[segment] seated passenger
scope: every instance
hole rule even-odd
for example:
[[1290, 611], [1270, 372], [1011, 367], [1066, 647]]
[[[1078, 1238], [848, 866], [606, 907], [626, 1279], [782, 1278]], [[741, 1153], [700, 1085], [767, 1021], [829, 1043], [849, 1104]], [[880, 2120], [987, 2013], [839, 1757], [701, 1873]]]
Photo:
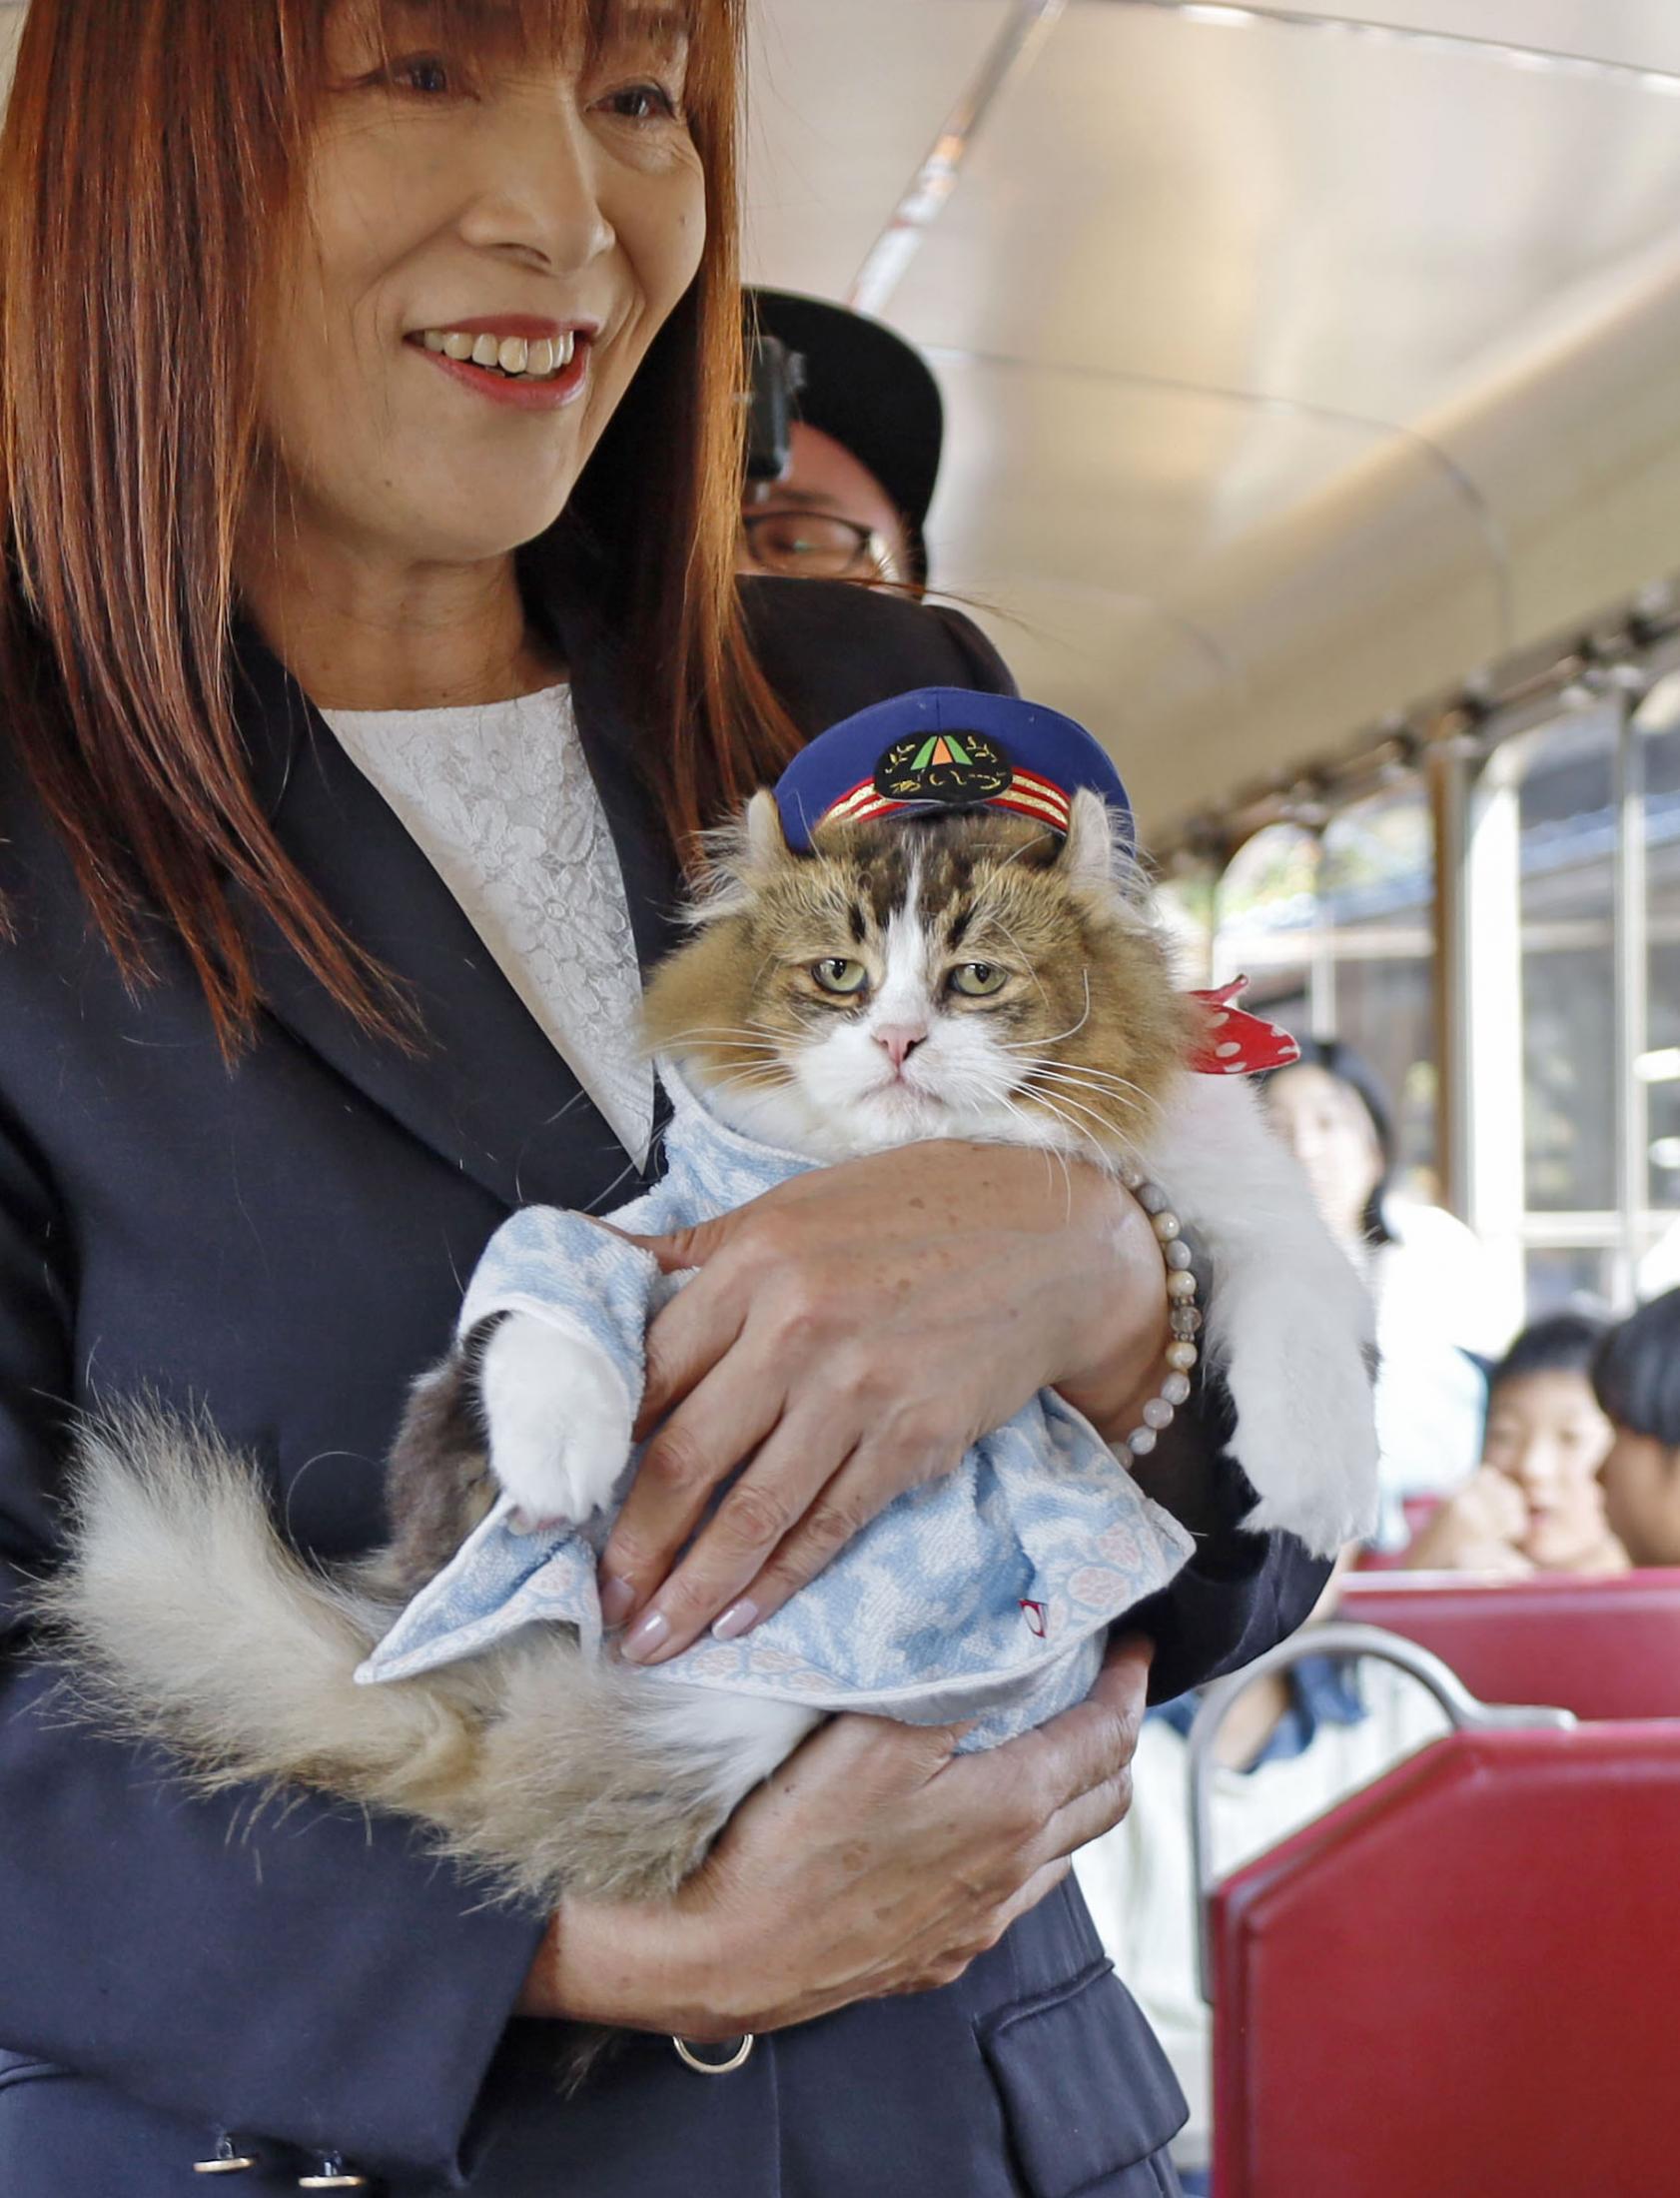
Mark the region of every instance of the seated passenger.
[[1375, 1396], [1384, 1501], [1382, 1546], [1395, 1549], [1406, 1541], [1401, 1500], [1452, 1490], [1474, 1470], [1478, 1457], [1486, 1393], [1479, 1362], [1501, 1353], [1517, 1320], [1477, 1239], [1454, 1216], [1435, 1206], [1402, 1197], [1392, 1189], [1396, 1147], [1388, 1098], [1368, 1064], [1341, 1042], [1306, 1040], [1298, 1064], [1268, 1077], [1264, 1093], [1271, 1119], [1308, 1174], [1323, 1218], [1367, 1281], [1375, 1299], [1381, 1367]]
[[1423, 1526], [1405, 1553], [1406, 1568], [1521, 1576], [1544, 1570], [1594, 1575], [1624, 1571], [1629, 1559], [1607, 1522], [1599, 1473], [1613, 1434], [1594, 1394], [1591, 1369], [1606, 1334], [1606, 1323], [1573, 1313], [1540, 1321], [1520, 1334], [1491, 1375], [1481, 1467]]
[[[1171, 2147], [1188, 2198], [1206, 2195], [1212, 2147], [1211, 2016], [1198, 1983], [1187, 1738], [1201, 1696], [1190, 1693], [1147, 1713], [1134, 1762], [1134, 1800], [1123, 1823], [1076, 1854], [1075, 1871], [1104, 1944], [1165, 2048], [1190, 2106], [1190, 2119]], [[1268, 1848], [1447, 1729], [1443, 1711], [1415, 1679], [1378, 1658], [1323, 1655], [1253, 1681], [1233, 1706], [1219, 1734], [1211, 1799], [1215, 1865], [1223, 1876]], [[1332, 1617], [1348, 1551], [1325, 1590], [1312, 1620]]]
[[1680, 1290], [1675, 1288], [1642, 1307], [1604, 1340], [1592, 1367], [1597, 1400], [1612, 1426], [1613, 1438], [1600, 1472], [1609, 1524], [1635, 1567], [1680, 1567]]

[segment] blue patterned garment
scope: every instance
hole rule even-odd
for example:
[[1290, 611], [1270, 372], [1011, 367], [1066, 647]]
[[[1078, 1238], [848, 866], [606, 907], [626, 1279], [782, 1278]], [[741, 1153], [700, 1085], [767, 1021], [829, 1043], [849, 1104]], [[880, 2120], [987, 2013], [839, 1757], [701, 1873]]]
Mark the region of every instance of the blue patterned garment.
[[[1185, 1529], [1142, 1493], [1086, 1419], [1049, 1390], [968, 1452], [955, 1473], [898, 1498], [783, 1608], [738, 1641], [701, 1640], [679, 1655], [645, 1669], [647, 1683], [691, 1685], [927, 1723], [978, 1719], [964, 1747], [992, 1746], [1083, 1698], [1098, 1672], [1109, 1624], [1174, 1578], [1194, 1547]], [[443, 1570], [415, 1598], [357, 1675], [366, 1682], [402, 1679], [490, 1648], [527, 1623], [559, 1621], [575, 1627], [589, 1651], [603, 1653], [595, 1565], [611, 1521], [603, 1514], [585, 1530], [514, 1531], [504, 1496]], [[620, 1372], [633, 1405], [642, 1392], [645, 1323], [674, 1287], [648, 1254], [577, 1213], [535, 1206], [513, 1215], [488, 1243], [463, 1301], [460, 1334], [498, 1312], [523, 1312], [597, 1345]], [[654, 1236], [725, 1214], [813, 1165], [727, 1130], [663, 1067], [674, 1110], [665, 1135], [668, 1171], [656, 1188], [611, 1216], [618, 1228]], [[632, 1458], [619, 1485], [619, 1503], [633, 1473]]]

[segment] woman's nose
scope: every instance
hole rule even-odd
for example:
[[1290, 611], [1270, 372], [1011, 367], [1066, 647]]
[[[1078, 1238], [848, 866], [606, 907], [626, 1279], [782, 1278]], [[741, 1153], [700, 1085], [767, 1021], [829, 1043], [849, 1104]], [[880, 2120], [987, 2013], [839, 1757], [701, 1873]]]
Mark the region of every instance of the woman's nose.
[[617, 236], [604, 204], [597, 149], [591, 135], [568, 101], [532, 97], [527, 100], [503, 100], [485, 113], [478, 184], [460, 220], [461, 236], [476, 248], [521, 257], [544, 270], [562, 274], [579, 272], [612, 250]]

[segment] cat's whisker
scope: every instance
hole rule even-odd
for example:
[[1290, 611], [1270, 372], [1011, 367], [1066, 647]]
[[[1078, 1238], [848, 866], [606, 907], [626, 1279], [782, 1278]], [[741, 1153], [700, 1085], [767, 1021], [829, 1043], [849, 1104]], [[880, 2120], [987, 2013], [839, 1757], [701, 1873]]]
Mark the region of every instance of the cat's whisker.
[[746, 1088], [754, 1085], [767, 1086], [779, 1081], [788, 1081], [787, 1072], [775, 1064], [746, 1064], [711, 1079], [707, 1089]]
[[[1024, 951], [1014, 933], [994, 908], [990, 913], [992, 922], [1017, 953], [1043, 999], [1049, 1005], [1049, 997], [1038, 971], [1034, 957]], [[1089, 1012], [1089, 986], [1087, 982], [1087, 1012]]]
[[1148, 1111], [1142, 1103], [1125, 1095], [1071, 1080], [1045, 1076], [1030, 1076], [1024, 1080], [1023, 1089], [1079, 1096], [1098, 1111], [1113, 1109], [1117, 1117], [1146, 1118]]
[[[1073, 1097], [1064, 1089], [1034, 1094], [1044, 1111], [1061, 1120], [1102, 1149], [1106, 1149], [1117, 1134], [1113, 1126], [1093, 1107]], [[1093, 1125], [1094, 1129], [1083, 1128], [1074, 1121], [1076, 1116]]]
[[1089, 1113], [1086, 1109], [1074, 1107], [1073, 1102], [1059, 1101], [1046, 1095], [1041, 1097], [1039, 1104], [1043, 1112], [1061, 1123], [1081, 1145], [1091, 1147], [1099, 1158], [1106, 1158], [1108, 1129], [1097, 1116], [1090, 1117], [1097, 1122], [1102, 1135], [1095, 1133], [1076, 1118], [1076, 1114]]
[[1038, 1128], [1029, 1111], [1005, 1093], [996, 1093], [994, 1099], [1008, 1116], [1020, 1122], [1027, 1133], [1026, 1143], [1043, 1154], [1047, 1168], [1047, 1185], [1053, 1182], [1053, 1166], [1059, 1166], [1062, 1174], [1065, 1198], [1070, 1212], [1072, 1207], [1072, 1179], [1068, 1156], [1059, 1147], [1045, 1145], [1037, 1132]]
[[1089, 1063], [1068, 1063], [1049, 1057], [1043, 1057], [1032, 1065], [1034, 1073], [1082, 1085], [1092, 1089], [1131, 1095], [1134, 1100], [1147, 1101], [1149, 1095], [1131, 1079]]
[[726, 1041], [748, 1045], [760, 1046], [774, 1038], [774, 1033], [765, 1025], [748, 1024], [744, 1025], [692, 1025], [672, 1034], [671, 1043], [702, 1040]]
[[1076, 1023], [1061, 1032], [1020, 1041], [1006, 1041], [1004, 1049], [1010, 1051], [1025, 1051], [1061, 1042], [1082, 1030], [1091, 1017], [1092, 1007], [1089, 969], [1083, 972], [1085, 1002], [1084, 1011]]
[[1079, 1070], [1070, 1070], [1054, 1062], [1035, 1062], [1022, 1065], [1022, 1081], [1041, 1082], [1083, 1091], [1111, 1100], [1130, 1109], [1137, 1110], [1147, 1103], [1147, 1095], [1124, 1079], [1111, 1080], [1089, 1076]]

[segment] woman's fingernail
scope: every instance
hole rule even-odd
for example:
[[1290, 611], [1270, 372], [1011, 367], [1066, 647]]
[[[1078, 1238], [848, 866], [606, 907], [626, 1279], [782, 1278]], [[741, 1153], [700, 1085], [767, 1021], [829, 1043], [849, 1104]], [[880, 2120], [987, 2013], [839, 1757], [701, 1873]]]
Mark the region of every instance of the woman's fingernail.
[[610, 1575], [605, 1581], [599, 1593], [599, 1603], [602, 1622], [605, 1627], [614, 1628], [623, 1624], [633, 1610], [636, 1598], [634, 1589], [628, 1582]]
[[759, 1616], [758, 1606], [750, 1600], [742, 1599], [731, 1606], [716, 1620], [711, 1629], [714, 1638], [727, 1641], [742, 1635], [755, 1624]]
[[646, 1660], [669, 1635], [669, 1623], [663, 1614], [657, 1611], [650, 1611], [643, 1616], [625, 1637], [621, 1647], [621, 1653], [628, 1661]]

